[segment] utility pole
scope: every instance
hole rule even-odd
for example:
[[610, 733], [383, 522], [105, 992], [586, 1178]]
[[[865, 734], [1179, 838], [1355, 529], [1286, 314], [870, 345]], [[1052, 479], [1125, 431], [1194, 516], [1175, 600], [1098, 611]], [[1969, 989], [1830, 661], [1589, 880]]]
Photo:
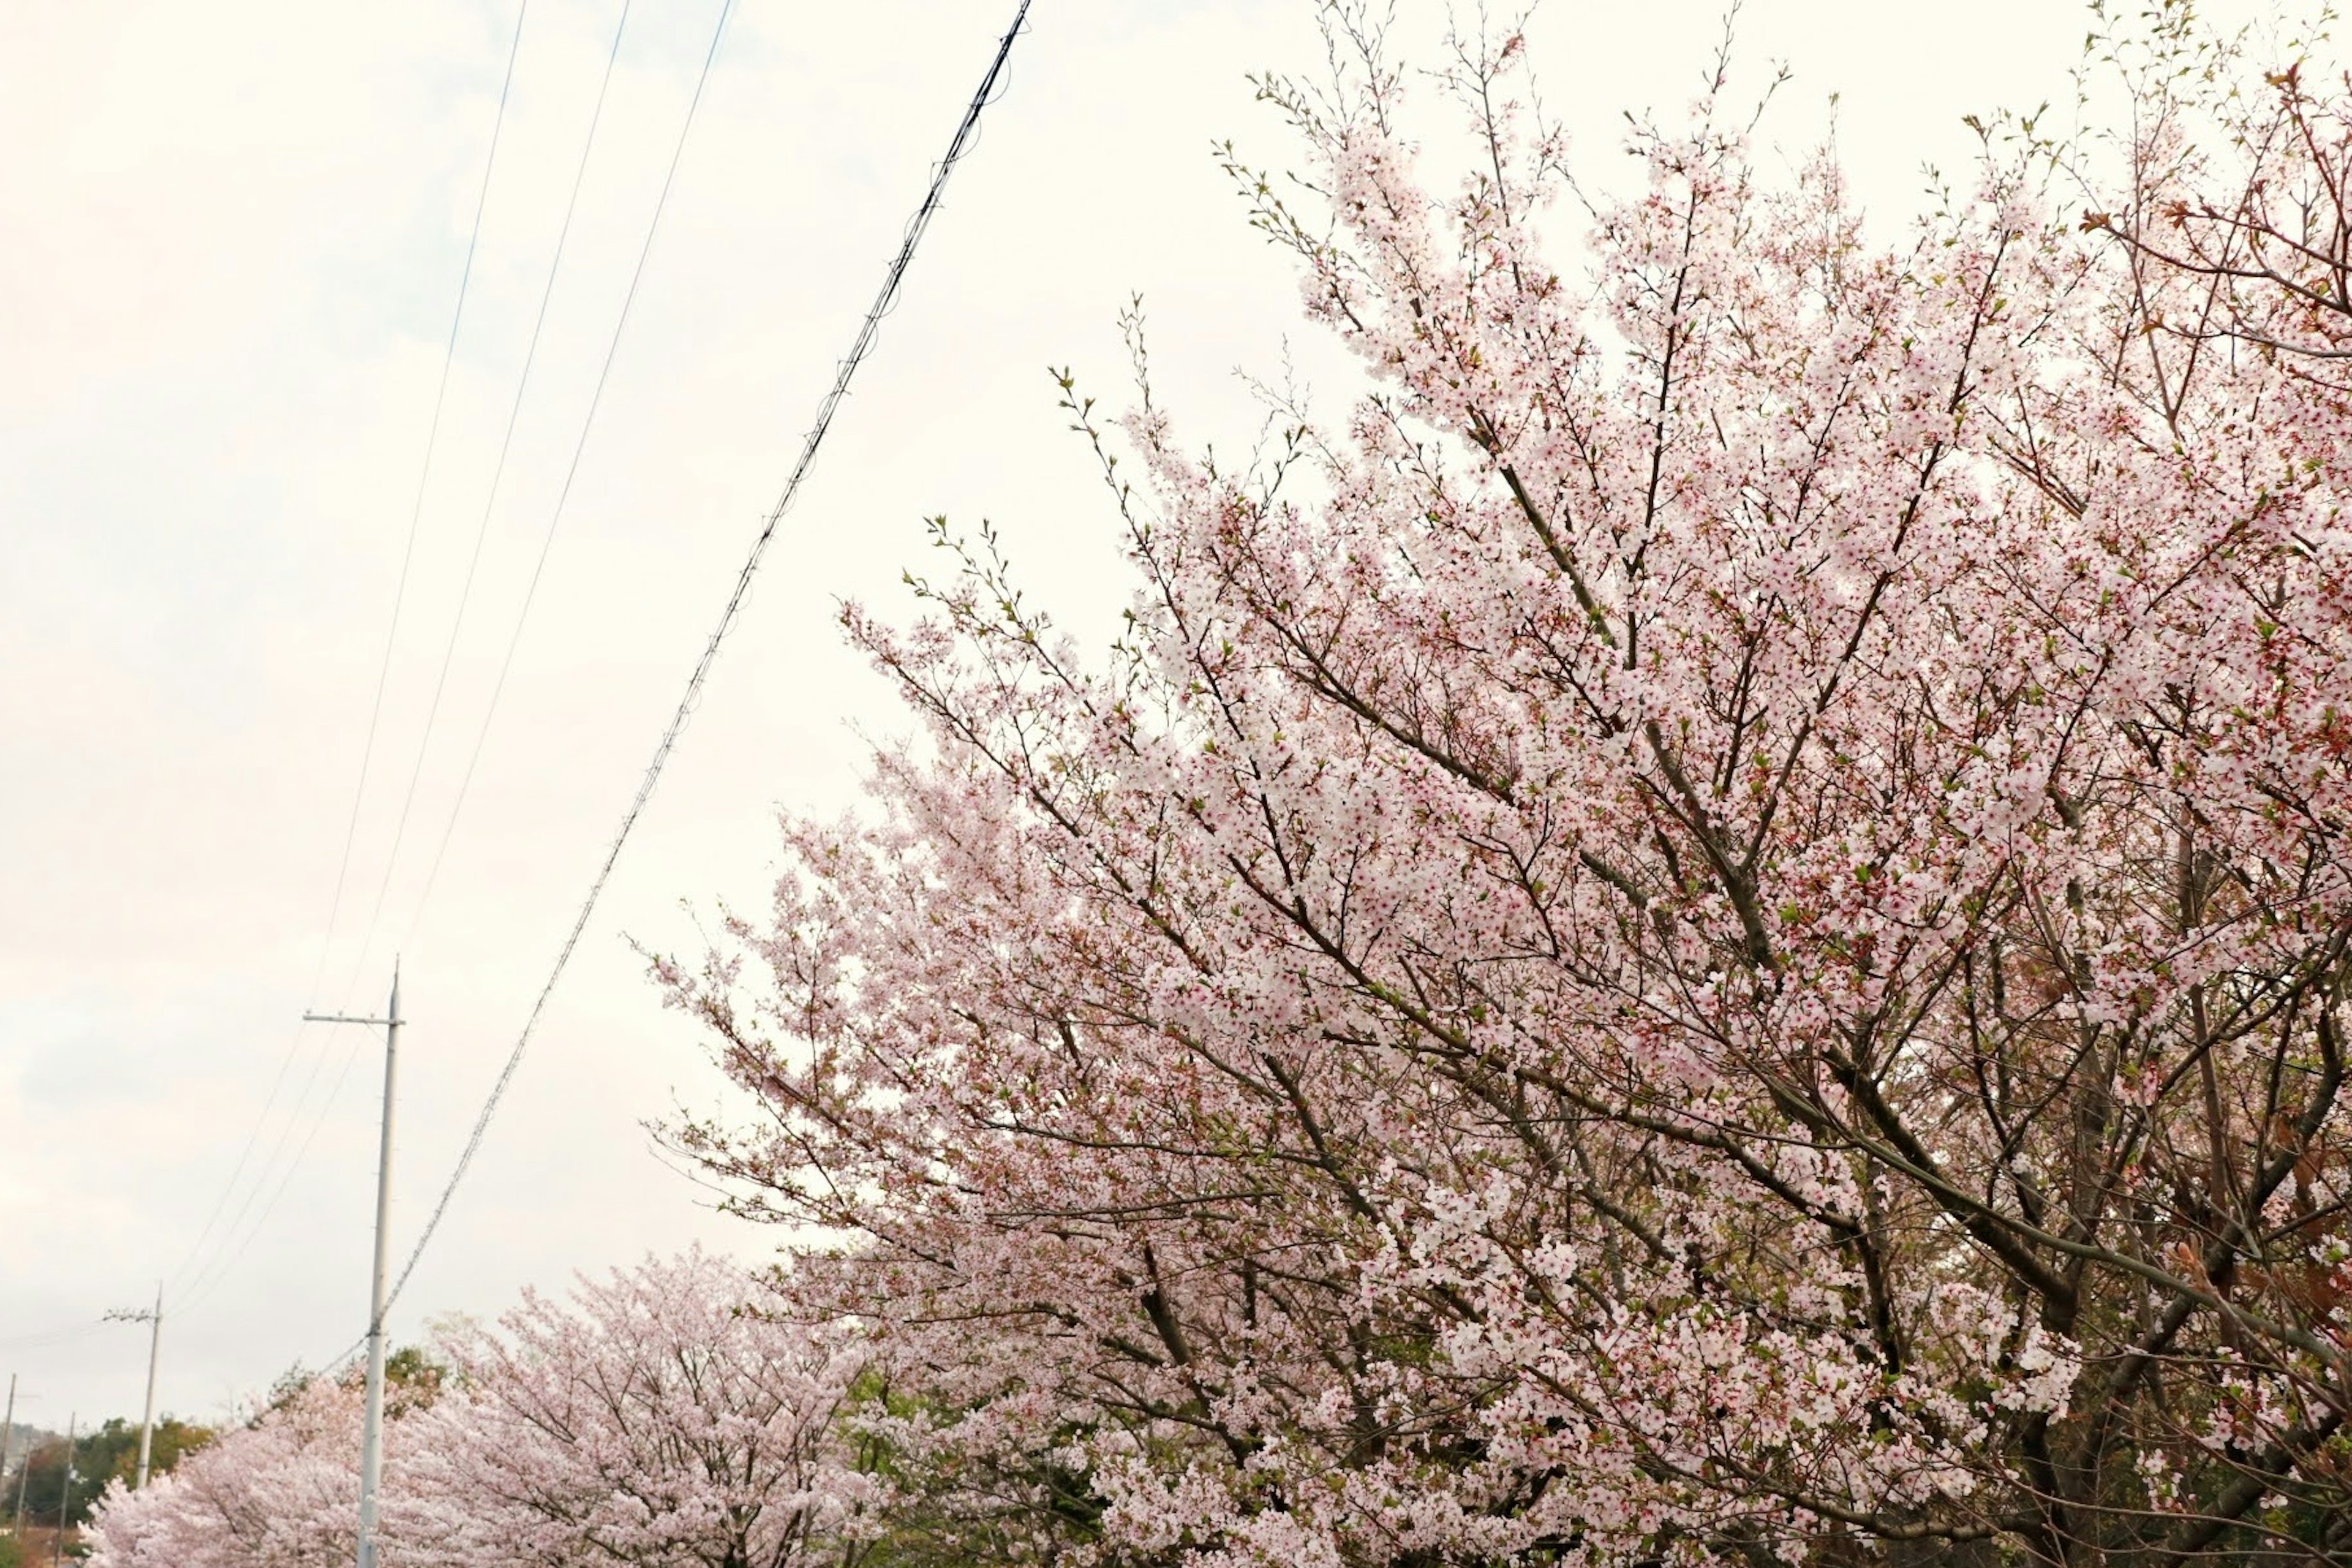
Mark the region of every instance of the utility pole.
[[78, 1413], [70, 1413], [66, 1447], [58, 1528], [53, 1539], [53, 1554], [52, 1568], [58, 1568], [62, 1560], [62, 1548], [75, 1474], [74, 1468]]
[[377, 1493], [381, 1476], [384, 1360], [384, 1335], [390, 1174], [393, 1146], [398, 1031], [400, 1027], [399, 968], [396, 958], [386, 1016], [378, 1018], [304, 1014], [305, 1021], [355, 1024], [385, 1028], [384, 1078], [364, 1398], [364, 1419], [360, 1482], [356, 1568], [376, 1568]]
[[20, 1479], [12, 1528], [12, 1539], [21, 1541], [29, 1478], [29, 1463], [30, 1452], [29, 1447], [20, 1467]]
[[163, 1285], [159, 1281], [154, 1305], [151, 1310], [110, 1310], [103, 1315], [105, 1321], [148, 1322], [151, 1326], [151, 1351], [140, 1439], [134, 1489], [142, 1489], [148, 1481], [161, 1323], [163, 1320], [161, 1301]]
[[11, 1373], [5, 1423], [0, 1425], [0, 1486], [4, 1486], [8, 1451], [13, 1442], [13, 1413], [16, 1391], [17, 1374]]

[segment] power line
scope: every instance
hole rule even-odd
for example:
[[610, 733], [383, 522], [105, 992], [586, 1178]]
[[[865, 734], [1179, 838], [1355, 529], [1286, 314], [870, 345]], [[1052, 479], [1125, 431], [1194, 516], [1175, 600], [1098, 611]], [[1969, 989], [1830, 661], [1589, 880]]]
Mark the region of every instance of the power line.
[[491, 728], [601, 403], [700, 102], [732, 8], [733, 0], [721, 0], [717, 21], [647, 226], [545, 533], [478, 732], [402, 946], [408, 948], [423, 919]]
[[703, 689], [719, 648], [738, 615], [770, 542], [788, 511], [862, 361], [896, 299], [917, 247], [937, 210], [947, 180], [971, 140], [984, 109], [992, 102], [1015, 39], [1022, 31], [1031, 0], [1022, 0], [931, 178], [924, 198], [906, 226], [901, 243], [806, 436], [790, 477], [755, 538], [713, 630], [547, 977], [471, 1131], [462, 1152], [387, 1299], [386, 1310], [396, 1301], [446, 1213], [456, 1192], [482, 1143], [490, 1121], [516, 1072], [531, 1035], [593, 913], [630, 832], [638, 819]]
[[219, 1244], [203, 1268], [196, 1267], [205, 1244], [234, 1195], [280, 1091], [305, 1033], [303, 1028], [295, 1030], [264, 1106], [247, 1139], [245, 1147], [198, 1240], [168, 1279], [175, 1288], [192, 1274], [199, 1278], [215, 1264], [249, 1213], [255, 1197], [265, 1188], [293, 1130], [299, 1121], [329, 1054], [324, 1045], [314, 1059], [268, 1154], [255, 1172], [252, 1184], [221, 1235]]
[[[569, 196], [464, 583], [457, 617], [453, 622], [383, 881], [380, 883], [367, 941], [371, 945], [404, 837], [576, 207], [591, 159], [600, 119], [625, 33], [630, 8], [624, 1], [584, 142]], [[526, 616], [553, 540], [557, 521], [575, 475], [710, 67], [710, 58], [716, 54], [719, 32], [723, 31], [731, 0], [724, 0], [709, 53], [698, 79], [616, 321], [558, 501], [555, 518], [551, 520], [520, 616]], [[355, 1058], [356, 1047], [347, 1049], [338, 1075], [258, 1220], [214, 1273], [211, 1282], [199, 1281], [194, 1298], [200, 1302], [233, 1269], [287, 1190], [337, 1099]], [[412, 932], [434, 886], [496, 710], [499, 693], [502, 689], [523, 628], [520, 616], [509, 643], [488, 711], [478, 732], [455, 803], [446, 825], [410, 929]], [[364, 963], [365, 945], [359, 962]]]
[[[509, 106], [529, 0], [520, 0], [505, 68], [435, 397], [385, 640], [326, 928], [310, 988], [313, 1002], [329, 962], [372, 763], [425, 498], [489, 191]], [[294, 1028], [265, 1099], [228, 1179], [197, 1237], [172, 1278], [184, 1277], [199, 1258], [237, 1188], [298, 1052], [308, 1026]], [[268, 1163], [254, 1182], [256, 1192], [267, 1182]], [[289, 1114], [289, 1125], [300, 1113], [300, 1100]]]
[[[628, 28], [630, 0], [623, 0], [619, 17], [614, 26], [612, 45], [606, 54], [604, 71], [597, 83], [596, 96], [565, 203], [562, 222], [557, 230], [554, 249], [548, 262], [547, 279], [540, 292], [539, 305], [508, 412], [504, 435], [499, 447], [498, 462], [491, 474], [488, 492], [483, 499], [481, 519], [475, 531], [472, 553], [467, 560], [464, 583], [458, 594], [457, 608], [442, 651], [440, 669], [434, 682], [432, 700], [426, 710], [423, 733], [418, 737], [415, 762], [410, 768], [407, 788], [401, 800], [400, 814], [394, 825], [391, 847], [385, 853], [383, 876], [377, 885], [374, 904], [369, 912], [367, 929], [352, 967], [352, 984], [365, 963], [383, 912], [384, 896], [390, 888], [416, 796], [416, 791], [432, 743], [434, 727], [448, 686], [450, 666], [454, 662], [486, 542], [514, 440], [548, 315], [579, 205], [580, 196], [595, 148], [597, 129], [603, 122], [605, 102], [611, 91], [614, 71], [620, 58], [621, 45]], [[232, 1271], [277, 1209], [331, 1111], [352, 1067], [352, 1052], [345, 1050], [342, 1061], [292, 1156], [280, 1173], [274, 1191], [269, 1189], [269, 1177], [310, 1101], [310, 1092], [332, 1051], [322, 1047], [268, 1158], [224, 1237], [213, 1265], [198, 1277], [192, 1289], [192, 1305], [205, 1299], [223, 1278]], [[255, 1201], [266, 1189], [269, 1191], [268, 1200], [240, 1238], [236, 1233]], [[507, 81], [509, 89], [513, 82], [514, 57], [520, 50], [522, 16], [517, 14], [514, 46], [508, 57]], [[447, 390], [448, 368], [445, 360], [440, 391], [435, 395], [434, 431], [439, 430], [442, 403]], [[485, 167], [481, 196], [475, 204], [476, 240], [479, 238], [481, 215], [488, 195], [488, 168]], [[344, 848], [344, 868], [337, 872], [336, 898], [339, 910], [352, 847], [347, 834]], [[384, 669], [379, 672], [376, 695], [377, 710], [381, 713], [384, 686], [383, 675], [390, 669], [391, 644], [386, 642]], [[369, 753], [373, 755], [378, 719], [372, 715], [369, 723]], [[416, 516], [422, 516], [425, 490], [422, 479], [418, 486]], [[413, 552], [415, 544], [415, 517], [412, 516], [408, 549]], [[408, 563], [404, 555], [402, 564], [402, 585], [406, 588]], [[473, 249], [469, 244], [467, 259], [467, 274], [472, 273]], [[453, 321], [450, 336], [451, 353], [456, 349], [457, 329]], [[319, 957], [322, 977], [328, 954], [323, 950]], [[358, 808], [355, 801], [352, 820], [355, 828], [358, 821]], [[315, 1004], [319, 977], [314, 976], [311, 986]], [[500, 94], [501, 117], [503, 121], [506, 91]], [[331, 917], [328, 941], [332, 942], [332, 921]]]
[[[285, 1165], [261, 1213], [238, 1236], [235, 1226], [224, 1237], [221, 1251], [211, 1265], [188, 1284], [181, 1310], [184, 1314], [198, 1307], [234, 1272], [284, 1197], [338, 1100], [363, 1043], [358, 1042], [346, 1046], [341, 1064], [291, 1160]], [[268, 1184], [268, 1165], [247, 1202]], [[322, 1066], [328, 1054], [322, 1050], [319, 1063]], [[289, 1135], [293, 1123], [289, 1121], [287, 1131]], [[236, 1237], [233, 1248], [229, 1237]]]
[[[383, 905], [404, 836], [457, 647], [503, 475], [511, 449], [511, 444], [530, 380], [531, 371], [577, 209], [577, 204], [592, 158], [597, 134], [630, 14], [632, 0], [623, 0], [589, 122], [568, 195], [567, 204], [557, 237], [504, 430], [502, 441], [473, 545], [455, 617], [450, 628], [410, 778], [407, 784], [362, 942], [345, 993], [356, 983], [379, 926]], [[200, 1278], [193, 1290], [192, 1305], [204, 1300], [247, 1250], [284, 1195], [332, 1109], [354, 1058], [348, 1048], [334, 1079], [318, 1107], [290, 1162], [284, 1168], [261, 1211], [230, 1250], [231, 1243], [226, 1237], [213, 1267], [206, 1271], [208, 1278]], [[268, 1173], [299, 1123], [311, 1089], [331, 1052], [323, 1047], [268, 1160], [248, 1193], [228, 1234], [233, 1237], [254, 1201], [268, 1184]], [[519, 48], [520, 30], [519, 16], [516, 43]], [[321, 973], [327, 955], [321, 952]], [[313, 980], [314, 1003], [318, 981]]]
[[[210, 1286], [241, 1257], [270, 1216], [325, 1118], [349, 1068], [348, 1050], [344, 1066], [332, 1081], [291, 1162], [279, 1170], [279, 1162], [302, 1119], [321, 1072], [331, 1056], [331, 1047], [323, 1042], [274, 1142], [230, 1220], [211, 1259], [188, 1282], [190, 1307], [209, 1294]], [[255, 1203], [269, 1187], [273, 1172], [279, 1177], [277, 1188], [249, 1226], [246, 1223]]]
[[[554, 510], [499, 671], [488, 710], [478, 733], [457, 798], [442, 834], [432, 866], [409, 929], [412, 937], [437, 876], [480, 755], [522, 632], [523, 626], [550, 552], [562, 510], [580, 465], [597, 409], [616, 354], [618, 344], [645, 270], [656, 234], [676, 177], [688, 132], [692, 126], [733, 0], [722, 0], [712, 40], [698, 79], [655, 205], [603, 362]], [[194, 1293], [191, 1305], [202, 1300], [226, 1274], [232, 1270], [283, 1194], [330, 1111], [354, 1061], [358, 1047], [347, 1047], [341, 1068], [309, 1131], [255, 1227], [247, 1232], [235, 1253], [215, 1271], [210, 1285], [201, 1280], [190, 1288]], [[591, 146], [583, 146], [582, 162], [572, 189], [572, 203], [576, 202], [596, 128], [593, 120], [589, 133]], [[524, 387], [519, 384], [514, 407], [510, 411], [506, 436], [510, 442]], [[628, 10], [625, 4], [614, 43], [614, 59], [617, 53]], [[548, 295], [543, 293], [540, 307], [540, 321], [544, 321]], [[556, 269], [551, 266], [547, 289], [551, 293]], [[448, 668], [448, 658], [446, 653], [441, 674], [445, 682]], [[563, 241], [559, 237], [555, 260], [560, 264]], [[530, 355], [527, 354], [523, 379], [527, 384]], [[609, 85], [613, 61], [608, 58], [605, 79]], [[453, 626], [449, 650], [454, 651], [457, 627]], [[502, 446], [499, 468], [502, 470], [507, 451]], [[475, 560], [478, 561], [481, 536], [478, 533]], [[568, 231], [572, 211], [567, 208], [564, 228]], [[486, 506], [483, 522], [486, 530], [489, 513]], [[535, 327], [532, 341], [534, 350], [539, 333]], [[412, 799], [415, 782], [413, 774], [410, 787]], [[421, 770], [423, 754], [420, 749], [418, 766]], [[436, 708], [441, 692], [436, 687]], [[382, 896], [380, 889], [378, 909], [380, 913]], [[599, 113], [604, 97], [600, 90]], [[387, 866], [386, 878], [387, 885], [391, 871]], [[493, 495], [498, 481], [493, 478]], [[468, 588], [472, 580], [469, 569]]]
[[365, 962], [396, 865], [467, 609], [488, 532], [556, 283], [630, 14], [632, 0], [623, 1], [527, 347], [443, 657], [394, 835], [358, 960], [354, 963], [352, 984]]
[[[308, 1028], [298, 1025], [291, 1033], [261, 1110], [257, 1113], [230, 1175], [199, 1234], [169, 1279], [175, 1286], [194, 1268], [229, 1202], [238, 1189], [253, 1152], [268, 1121]], [[316, 1065], [301, 1095], [288, 1113], [289, 1128], [300, 1114], [310, 1084], [316, 1081]], [[266, 1184], [268, 1172], [276, 1150], [256, 1175], [255, 1191]], [[328, 943], [322, 942], [320, 968], [312, 984], [313, 992], [323, 976]], [[231, 1234], [250, 1203], [251, 1194], [230, 1227]], [[276, 1147], [283, 1148], [283, 1133]], [[228, 1245], [225, 1234], [222, 1247]]]
[[43, 1348], [89, 1337], [106, 1331], [107, 1325], [101, 1321], [93, 1320], [83, 1325], [64, 1327], [0, 1339], [0, 1349], [16, 1350]]
[[[338, 872], [326, 942], [331, 945], [344, 888], [395, 646], [398, 627], [440, 426], [467, 297], [506, 114], [529, 2], [522, 0], [518, 11], [490, 142], [479, 186], [457, 302], [446, 343], [403, 557], [394, 610], [374, 693], [361, 771]], [[320, 965], [322, 973], [327, 955], [322, 951]]]

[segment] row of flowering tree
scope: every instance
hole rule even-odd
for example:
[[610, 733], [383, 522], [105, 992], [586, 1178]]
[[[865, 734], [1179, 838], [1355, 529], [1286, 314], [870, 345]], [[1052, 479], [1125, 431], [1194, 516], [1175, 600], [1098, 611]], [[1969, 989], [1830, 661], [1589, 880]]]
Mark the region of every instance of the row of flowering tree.
[[2168, 4], [2106, 49], [2116, 132], [2053, 145], [2031, 124], [1988, 125], [1981, 167], [1907, 238], [1873, 240], [1828, 155], [1767, 180], [1719, 79], [1687, 129], [1632, 131], [1640, 188], [1603, 200], [1534, 107], [1517, 37], [1464, 41], [1433, 80], [1473, 133], [1458, 174], [1406, 132], [1409, 84], [1358, 15], [1334, 11], [1332, 81], [1265, 86], [1307, 147], [1295, 180], [1238, 173], [1260, 228], [1297, 257], [1309, 314], [1359, 354], [1365, 390], [1336, 420], [1272, 397], [1272, 437], [1242, 466], [1190, 450], [1147, 390], [1121, 426], [1068, 404], [1104, 462], [1139, 584], [1118, 646], [1089, 660], [1026, 605], [984, 540], [903, 630], [857, 607], [845, 620], [927, 726], [876, 760], [873, 811], [849, 824], [793, 823], [772, 917], [735, 922], [709, 961], [656, 964], [761, 1114], [673, 1129], [752, 1213], [823, 1231], [797, 1281], [925, 1387], [941, 1515], [989, 1532], [974, 1561], [1083, 1549], [1096, 1562], [1255, 1563], [2352, 1561], [2352, 1125], [2344, 1097], [2352, 937], [2352, 88], [2310, 65], [2264, 75]]
[[[1519, 37], [1462, 40], [1433, 75], [1408, 79], [1360, 12], [1333, 8], [1329, 81], [1264, 84], [1306, 147], [1290, 182], [1233, 166], [1261, 229], [1297, 258], [1309, 314], [1359, 355], [1362, 393], [1334, 419], [1270, 394], [1270, 439], [1240, 467], [1193, 453], [1145, 390], [1117, 426], [1063, 383], [1108, 479], [1139, 584], [1118, 643], [1090, 661], [1026, 605], [989, 542], [965, 547], [911, 630], [852, 608], [847, 631], [897, 682], [925, 728], [875, 761], [872, 810], [847, 823], [793, 822], [773, 912], [654, 971], [756, 1110], [670, 1129], [750, 1214], [796, 1227], [772, 1310], [674, 1317], [616, 1293], [452, 1345], [457, 1392], [399, 1425], [391, 1528], [418, 1562], [782, 1563], [795, 1552], [978, 1563], [1290, 1564], [2352, 1562], [2352, 1117], [2344, 1098], [2352, 934], [2352, 83], [2242, 55], [2164, 3], [2105, 49], [2116, 132], [2053, 143], [2031, 123], [1989, 125], [1980, 167], [1905, 239], [1873, 238], [1827, 154], [1768, 180], [1718, 76], [1688, 128], [1633, 130], [1636, 189], [1605, 199], [1537, 110]], [[290, 1517], [317, 1498], [294, 1405], [245, 1444], [284, 1481], [225, 1480], [200, 1529], [226, 1540], [242, 1496]], [[196, 1468], [106, 1514], [109, 1565], [314, 1560], [136, 1551], [212, 1479]], [[787, 1370], [718, 1376], [614, 1374], [740, 1333]], [[1406, 132], [1422, 80], [1471, 131], [1459, 174]]]
[[[776, 1295], [731, 1266], [698, 1252], [581, 1286], [568, 1306], [532, 1294], [494, 1331], [457, 1325], [392, 1389], [381, 1560], [402, 1568], [580, 1568], [620, 1563], [686, 1568], [783, 1568], [856, 1559], [878, 1489], [838, 1419], [858, 1359], [849, 1348], [790, 1321]], [[246, 1426], [227, 1431], [142, 1491], [110, 1490], [92, 1530], [94, 1568], [320, 1568], [353, 1560], [362, 1397], [356, 1378], [320, 1377], [289, 1387]]]

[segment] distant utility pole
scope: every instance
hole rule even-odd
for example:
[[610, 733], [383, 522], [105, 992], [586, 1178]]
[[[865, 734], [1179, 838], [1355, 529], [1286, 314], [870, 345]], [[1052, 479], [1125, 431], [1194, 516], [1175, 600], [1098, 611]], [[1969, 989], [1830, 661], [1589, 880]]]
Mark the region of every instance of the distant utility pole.
[[76, 1438], [78, 1428], [78, 1413], [70, 1413], [67, 1439], [58, 1528], [53, 1539], [53, 1568], [58, 1568], [62, 1560], [62, 1548], [75, 1474], [74, 1465]]
[[20, 1481], [12, 1526], [12, 1537], [21, 1541], [30, 1468], [29, 1463], [30, 1452], [29, 1447], [20, 1468]]
[[12, 1373], [10, 1377], [5, 1424], [0, 1424], [0, 1486], [4, 1486], [8, 1451], [13, 1442], [13, 1412], [16, 1400], [17, 1375]]
[[356, 1568], [376, 1568], [377, 1492], [381, 1477], [384, 1358], [383, 1327], [386, 1290], [389, 1183], [393, 1146], [397, 1037], [400, 1026], [399, 967], [395, 960], [387, 1013], [383, 1018], [304, 1014], [305, 1021], [355, 1024], [385, 1028], [384, 1077], [364, 1400], [364, 1420], [360, 1483]]
[[104, 1321], [145, 1322], [151, 1324], [151, 1347], [144, 1407], [142, 1420], [134, 1490], [143, 1489], [149, 1478], [152, 1433], [161, 1324], [163, 1320], [161, 1301], [162, 1285], [159, 1280], [154, 1305], [151, 1310], [114, 1310], [102, 1314]]

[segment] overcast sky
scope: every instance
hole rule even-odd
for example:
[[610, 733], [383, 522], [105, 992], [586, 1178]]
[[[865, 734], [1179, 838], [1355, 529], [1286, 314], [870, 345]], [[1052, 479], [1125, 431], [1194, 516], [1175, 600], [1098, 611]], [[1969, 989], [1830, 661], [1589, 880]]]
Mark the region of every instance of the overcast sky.
[[[729, 26], [504, 696], [429, 902], [423, 894], [719, 2], [638, 0], [628, 25], [496, 504], [485, 498], [621, 0], [531, 0], [334, 942], [321, 952], [515, 7], [511, 0], [134, 4], [0, 0], [0, 1371], [22, 1373], [19, 1415], [47, 1426], [138, 1411], [144, 1335], [95, 1321], [166, 1287], [162, 1405], [212, 1419], [292, 1363], [332, 1357], [364, 1329], [381, 1041], [362, 1030], [296, 1027], [305, 1005], [375, 1010], [398, 947], [406, 1002], [393, 1224], [404, 1250], [456, 1156], [900, 228], [1012, 9], [1011, 0], [740, 1]], [[994, 106], [446, 1226], [394, 1317], [394, 1336], [694, 1237], [755, 1258], [778, 1239], [727, 1219], [650, 1148], [645, 1120], [728, 1100], [687, 1022], [660, 1009], [625, 939], [693, 951], [695, 911], [763, 899], [778, 807], [835, 812], [855, 800], [865, 742], [906, 728], [889, 691], [839, 645], [833, 606], [845, 595], [903, 613], [900, 568], [926, 566], [922, 518], [996, 521], [1024, 578], [1074, 629], [1099, 634], [1128, 594], [1108, 512], [1044, 368], [1066, 363], [1116, 405], [1124, 382], [1115, 313], [1146, 296], [1160, 397], [1191, 439], [1246, 440], [1257, 416], [1233, 371], [1318, 363], [1286, 268], [1247, 226], [1209, 150], [1229, 135], [1259, 164], [1291, 153], [1245, 73], [1316, 63], [1308, 0], [1040, 0]], [[1811, 146], [1832, 92], [1859, 195], [1888, 221], [1916, 210], [1924, 163], [1966, 163], [1965, 114], [2063, 96], [2088, 18], [2065, 0], [1748, 0], [1738, 48], [1751, 87], [1779, 60], [1795, 71], [1760, 134], [1776, 161]], [[1683, 110], [1714, 52], [1721, 0], [1550, 0], [1531, 35], [1547, 96], [1595, 184], [1623, 178], [1622, 111]], [[487, 514], [482, 560], [429, 744], [418, 752], [468, 556]], [[1409, 59], [1443, 20], [1443, 5], [1402, 0]], [[397, 859], [388, 859], [411, 773], [419, 780]]]

